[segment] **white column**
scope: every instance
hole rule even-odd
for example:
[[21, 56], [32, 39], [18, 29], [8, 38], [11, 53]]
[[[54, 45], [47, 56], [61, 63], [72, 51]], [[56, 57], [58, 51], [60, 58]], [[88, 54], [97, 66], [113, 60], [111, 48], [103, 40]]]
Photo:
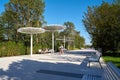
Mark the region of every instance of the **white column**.
[[64, 49], [65, 47], [65, 35], [64, 37]]
[[52, 48], [54, 54], [54, 32], [52, 32]]
[[32, 57], [33, 45], [33, 34], [31, 34], [31, 42], [30, 45], [31, 43], [30, 53]]

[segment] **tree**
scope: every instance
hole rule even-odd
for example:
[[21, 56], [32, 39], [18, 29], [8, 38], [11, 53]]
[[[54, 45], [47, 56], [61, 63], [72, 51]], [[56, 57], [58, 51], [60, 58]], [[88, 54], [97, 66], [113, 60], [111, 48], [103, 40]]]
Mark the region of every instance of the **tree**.
[[75, 47], [78, 48], [83, 48], [85, 44], [85, 40], [82, 36], [81, 38], [79, 31], [75, 36], [75, 41], [74, 39], [75, 45]]
[[[11, 40], [18, 41], [18, 39], [22, 39], [20, 35], [17, 31], [18, 28], [23, 27], [31, 26], [38, 27], [42, 26], [42, 25], [44, 21], [44, 19], [43, 14], [45, 5], [43, 0], [10, 0], [10, 2], [5, 5], [5, 12], [3, 14], [3, 18], [5, 21], [6, 22], [5, 25], [7, 25], [6, 28], [6, 30], [10, 33], [6, 34], [8, 37], [8, 38], [10, 37], [13, 39]], [[23, 35], [22, 37], [24, 37]], [[37, 42], [37, 39], [36, 40]]]
[[70, 36], [74, 33], [74, 29], [75, 27], [73, 23], [68, 21], [69, 22], [65, 22], [64, 24], [66, 27], [65, 31], [64, 29], [64, 34], [68, 36]]
[[0, 16], [0, 40], [1, 42], [4, 38], [4, 30], [3, 23], [4, 23], [2, 19], [2, 16]]
[[84, 46], [84, 41], [85, 41], [83, 37], [80, 36], [80, 32], [79, 32], [75, 30], [75, 26], [74, 23], [68, 21], [63, 24], [67, 27], [66, 28], [62, 33], [61, 31], [60, 36], [64, 36], [65, 35], [68, 41], [70, 38], [70, 40], [74, 40], [73, 41], [69, 41], [66, 43], [68, 45], [68, 49], [72, 48], [72, 49], [76, 47], [76, 48], [80, 48]]
[[119, 34], [120, 30], [120, 6], [115, 4], [110, 4], [103, 2], [100, 6], [88, 7], [88, 9], [87, 13], [85, 13], [83, 20], [83, 22], [87, 31], [90, 35], [92, 39], [93, 46], [97, 48], [102, 48], [103, 52], [108, 50], [117, 51], [115, 50], [119, 49], [120, 45], [120, 32]]
[[113, 0], [113, 3], [120, 5], [120, 0]]

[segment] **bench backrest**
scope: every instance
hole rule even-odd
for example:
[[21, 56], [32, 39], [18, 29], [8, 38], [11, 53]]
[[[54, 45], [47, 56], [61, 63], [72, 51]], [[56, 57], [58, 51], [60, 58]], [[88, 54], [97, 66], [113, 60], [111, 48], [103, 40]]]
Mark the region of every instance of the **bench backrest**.
[[96, 55], [99, 57], [103, 56], [101, 55], [103, 54], [98, 51], [96, 51]]
[[102, 76], [103, 79], [101, 80], [120, 80], [120, 69], [115, 66], [112, 62], [108, 62], [107, 65], [104, 70], [103, 77]]
[[101, 54], [99, 51], [95, 51], [97, 52], [90, 58], [96, 59], [96, 61], [99, 61], [101, 56], [102, 56], [102, 52]]

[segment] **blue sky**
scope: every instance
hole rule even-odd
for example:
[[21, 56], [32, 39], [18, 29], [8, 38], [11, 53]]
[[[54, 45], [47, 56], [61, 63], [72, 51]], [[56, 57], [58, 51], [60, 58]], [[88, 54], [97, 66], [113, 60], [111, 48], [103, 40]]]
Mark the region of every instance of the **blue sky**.
[[[65, 24], [63, 23], [69, 21], [74, 23], [75, 27], [76, 30], [79, 31], [80, 31], [80, 35], [84, 37], [85, 39], [86, 44], [90, 44], [91, 39], [90, 38], [88, 33], [87, 33], [83, 24], [82, 21], [84, 15], [84, 11], [85, 12], [87, 11], [87, 7], [90, 6], [96, 6], [101, 4], [103, 0], [49, 0], [45, 0], [45, 13], [44, 11], [45, 22], [46, 20], [48, 24]], [[0, 13], [4, 11], [4, 4], [7, 2], [9, 2], [9, 0], [0, 0]], [[106, 2], [110, 2], [113, 0], [104, 0]]]

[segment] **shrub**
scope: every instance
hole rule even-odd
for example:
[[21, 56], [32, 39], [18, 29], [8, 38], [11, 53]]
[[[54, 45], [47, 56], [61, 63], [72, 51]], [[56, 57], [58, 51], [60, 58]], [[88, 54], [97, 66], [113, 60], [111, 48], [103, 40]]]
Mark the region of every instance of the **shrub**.
[[42, 48], [41, 47], [40, 44], [35, 44], [33, 47], [33, 53], [38, 53], [38, 50]]
[[17, 43], [10, 41], [6, 42], [4, 42], [0, 43], [0, 56], [13, 56], [20, 55], [23, 54], [21, 55], [25, 54], [25, 47], [23, 43]]

